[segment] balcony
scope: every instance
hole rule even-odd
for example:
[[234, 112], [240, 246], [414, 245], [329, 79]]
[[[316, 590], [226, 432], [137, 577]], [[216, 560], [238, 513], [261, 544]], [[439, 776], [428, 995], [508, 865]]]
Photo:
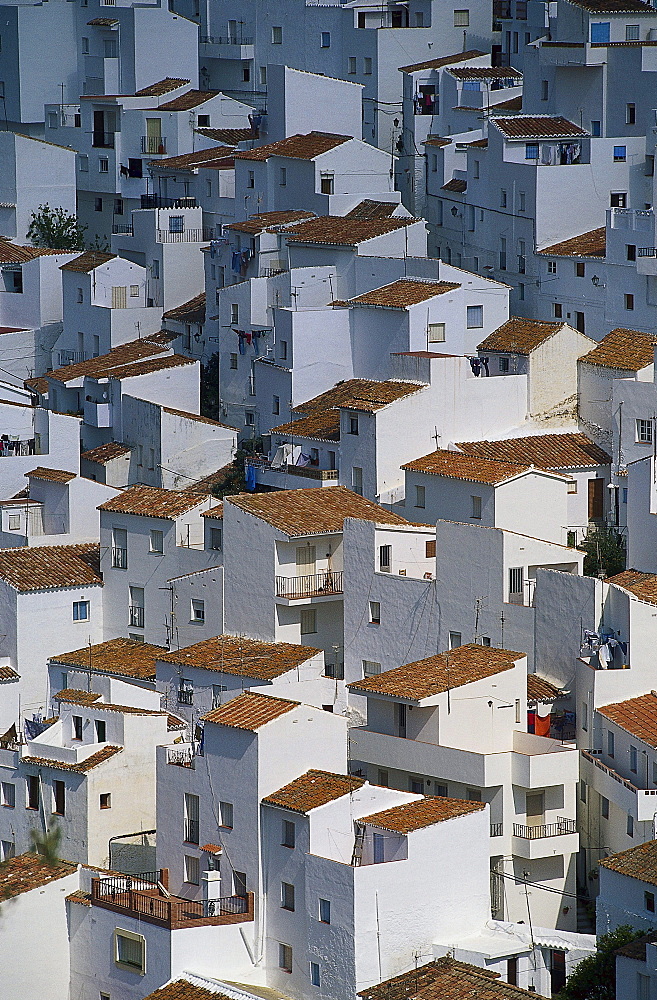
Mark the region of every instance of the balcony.
[[[583, 763], [582, 778], [600, 794], [613, 801], [624, 811], [632, 815], [636, 822], [651, 822], [657, 810], [657, 789], [639, 788], [596, 757], [601, 751], [590, 751], [581, 750], [581, 757], [588, 763], [588, 767]], [[592, 769], [593, 764], [598, 771]]]
[[200, 44], [208, 44], [234, 46], [245, 45], [253, 45], [255, 40], [251, 37], [241, 36], [216, 36], [202, 35], [200, 38]]
[[132, 627], [144, 628], [144, 608], [139, 606], [129, 606], [129, 625]]
[[[514, 823], [513, 828], [512, 853], [517, 856], [529, 860], [535, 860], [559, 853], [564, 855], [576, 853], [579, 849], [579, 838], [576, 828], [576, 821], [559, 816], [556, 822], [529, 826], [524, 824]], [[562, 838], [555, 844], [554, 838]]]
[[118, 224], [114, 223], [112, 226], [112, 235], [123, 235], [134, 236], [134, 232], [132, 224]]
[[127, 548], [117, 547], [112, 547], [112, 568], [127, 569], [128, 563], [128, 552]]
[[639, 247], [637, 250], [637, 258], [636, 265], [637, 273], [643, 275], [653, 275], [657, 274], [657, 248], [653, 247]]
[[210, 900], [193, 901], [174, 896], [164, 896], [157, 883], [163, 884], [159, 873], [145, 873], [144, 875], [130, 876], [119, 875], [100, 879], [92, 879], [91, 904], [171, 930], [208, 925], [232, 924], [254, 920], [253, 892], [242, 896], [231, 896]]
[[154, 155], [166, 155], [166, 138], [161, 136], [141, 136], [141, 149], [142, 153]]
[[343, 571], [327, 570], [321, 573], [292, 577], [276, 576], [275, 584], [277, 597], [293, 600], [334, 595], [341, 595], [343, 591]]
[[192, 745], [190, 744], [181, 749], [167, 749], [167, 764], [177, 766], [195, 769], [195, 753]]
[[92, 146], [96, 148], [109, 148], [113, 149], [115, 146], [115, 134], [112, 132], [98, 132], [94, 131], [92, 134]]
[[576, 833], [576, 824], [575, 820], [567, 819], [563, 817], [559, 817], [556, 823], [529, 826], [521, 824], [514, 823], [513, 828], [513, 833], [515, 837], [530, 840], [534, 840]]
[[108, 401], [102, 401], [96, 402], [92, 400], [85, 400], [83, 414], [85, 423], [91, 426], [99, 428], [108, 428], [112, 426], [112, 403]]
[[196, 208], [197, 204], [194, 196], [187, 196], [180, 198], [167, 197], [157, 194], [142, 194], [140, 201], [140, 209], [167, 208], [174, 208], [178, 209], [187, 208]]
[[201, 54], [211, 58], [213, 57], [238, 60], [250, 60], [254, 58], [254, 41], [252, 37], [244, 36], [222, 36], [200, 35]]
[[169, 244], [172, 243], [198, 243], [211, 240], [214, 236], [213, 228], [198, 228], [196, 229], [186, 229], [180, 232], [157, 229], [156, 242]]
[[503, 837], [503, 822], [498, 822], [496, 823], [490, 823], [490, 838]]
[[184, 842], [191, 844], [199, 844], [199, 820], [189, 818], [185, 820], [184, 827]]
[[63, 350], [58, 352], [58, 366], [61, 367], [89, 360], [89, 356], [86, 352], [82, 352], [69, 350]]
[[[309, 466], [283, 465], [274, 467], [267, 458], [248, 458], [245, 463], [255, 469], [256, 475], [256, 481], [259, 485], [272, 486], [278, 489], [307, 488], [311, 486], [331, 487], [339, 483], [339, 469], [321, 469], [315, 466]], [[307, 481], [299, 483], [299, 479]]]
[[193, 705], [194, 701], [194, 694], [193, 690], [187, 689], [181, 689], [178, 691], [177, 698], [178, 704], [181, 704], [189, 706]]

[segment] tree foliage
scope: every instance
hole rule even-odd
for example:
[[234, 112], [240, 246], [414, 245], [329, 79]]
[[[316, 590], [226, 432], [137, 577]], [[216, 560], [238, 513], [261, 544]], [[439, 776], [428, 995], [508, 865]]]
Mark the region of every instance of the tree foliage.
[[30, 837], [32, 844], [32, 850], [41, 855], [48, 864], [54, 867], [59, 863], [59, 852], [62, 836], [61, 828], [57, 825], [53, 825], [48, 831], [40, 831], [34, 828], [30, 832]]
[[30, 225], [27, 232], [27, 236], [34, 246], [52, 249], [73, 250], [82, 250], [84, 246], [84, 233], [87, 227], [80, 224], [75, 216], [60, 207], [56, 208], [51, 208], [48, 203], [39, 206], [38, 211], [31, 214]]
[[625, 550], [623, 538], [613, 526], [602, 526], [588, 531], [579, 548], [586, 553], [583, 568], [585, 575], [597, 577], [601, 576], [610, 577], [622, 571], [625, 567]]
[[639, 931], [628, 925], [621, 925], [613, 931], [598, 938], [596, 953], [586, 958], [580, 962], [558, 995], [558, 1000], [616, 1000], [616, 957], [615, 953], [618, 949], [644, 935], [644, 931]]
[[201, 415], [216, 420], [220, 419], [219, 371], [219, 352], [211, 356], [207, 364], [201, 366], [200, 403]]

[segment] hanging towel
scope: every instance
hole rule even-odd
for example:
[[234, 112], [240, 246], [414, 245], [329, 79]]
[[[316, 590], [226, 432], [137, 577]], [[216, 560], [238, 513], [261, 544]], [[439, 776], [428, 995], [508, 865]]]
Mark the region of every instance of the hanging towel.
[[246, 489], [251, 492], [254, 492], [256, 488], [256, 475], [255, 468], [250, 465], [245, 465], [245, 479]]
[[539, 712], [537, 712], [535, 719], [535, 735], [545, 737], [549, 737], [550, 733], [551, 717], [549, 713], [545, 716], [540, 716], [540, 710], [541, 706], [539, 704]]

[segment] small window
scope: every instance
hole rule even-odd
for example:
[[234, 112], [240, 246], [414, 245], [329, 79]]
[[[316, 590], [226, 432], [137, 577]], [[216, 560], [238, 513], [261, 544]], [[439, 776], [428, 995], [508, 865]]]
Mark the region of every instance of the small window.
[[[141, 158], [128, 158], [128, 173], [130, 178], [142, 178], [143, 174], [143, 166]], [[152, 277], [157, 277], [154, 273]]]
[[612, 731], [608, 731], [607, 736], [607, 754], [610, 758], [614, 759], [615, 749], [615, 736]]
[[585, 262], [576, 262], [575, 267], [575, 273], [576, 277], [583, 278], [585, 277]]
[[210, 529], [210, 545], [211, 549], [216, 550], [222, 550], [222, 528], [214, 527]]
[[579, 783], [580, 799], [583, 803], [587, 803], [587, 787], [586, 782], [582, 779], [580, 779]]
[[210, 116], [206, 114], [201, 115], [197, 115], [197, 123], [198, 127], [210, 127]]
[[421, 778], [411, 776], [409, 779], [409, 790], [411, 793], [423, 795], [424, 791], [424, 780]]
[[582, 710], [581, 715], [581, 726], [583, 731], [586, 732], [588, 731], [588, 705], [586, 701], [584, 701], [581, 706]]
[[626, 259], [629, 261], [636, 261], [637, 257], [636, 249], [637, 251], [636, 245], [626, 245]]
[[358, 435], [359, 431], [359, 424], [358, 415], [354, 414], [349, 414], [348, 419], [348, 433], [352, 435]]
[[295, 892], [294, 885], [286, 882], [281, 882], [281, 908], [294, 912], [295, 908]]
[[559, 319], [563, 318], [563, 308], [561, 303], [554, 302], [553, 305], [553, 312], [554, 318]]
[[501, 189], [500, 194], [500, 208], [507, 208], [507, 193], [505, 189]]
[[374, 601], [369, 601], [369, 620], [371, 624], [379, 625], [381, 620], [380, 602]]
[[98, 718], [95, 722], [96, 738], [96, 742], [101, 743], [106, 742], [106, 721]]
[[274, 394], [272, 402], [272, 411], [273, 415], [280, 415], [280, 400], [279, 396], [275, 395]]
[[539, 155], [539, 143], [525, 143], [525, 160], [537, 160]]
[[624, 301], [625, 309], [629, 311], [634, 310], [634, 295], [627, 293], [624, 296]]
[[653, 892], [645, 891], [644, 894], [644, 900], [645, 908], [648, 912], [655, 913], [655, 895]]
[[237, 324], [239, 321], [239, 303], [231, 303], [231, 316], [230, 321], [231, 325]]
[[65, 783], [61, 780], [53, 780], [53, 811], [56, 815], [65, 816]]
[[292, 949], [289, 945], [283, 944], [279, 944], [279, 968], [286, 973], [292, 973], [293, 954]]
[[191, 599], [191, 622], [199, 624], [204, 624], [205, 618], [204, 601], [199, 599]]
[[636, 774], [638, 770], [638, 752], [636, 747], [630, 745], [629, 752], [629, 768], [632, 773]]
[[286, 186], [287, 182], [287, 170], [285, 167], [281, 167], [279, 171], [279, 182], [280, 186]]
[[196, 885], [200, 885], [200, 860], [197, 856], [185, 855], [184, 860], [184, 881], [191, 884]]
[[87, 154], [80, 154], [78, 158], [78, 164], [80, 172], [89, 172], [89, 159]]
[[547, 262], [547, 270], [548, 274], [557, 274], [557, 262], [552, 260]]
[[107, 809], [111, 808], [111, 793], [100, 793], [99, 798], [99, 805], [100, 809]]
[[615, 208], [620, 208], [625, 209], [627, 206], [627, 192], [611, 192], [610, 197], [610, 207]]
[[453, 649], [462, 646], [462, 633], [454, 631], [449, 631], [449, 649]]
[[520, 191], [518, 195], [519, 203], [518, 208], [519, 212], [526, 212], [526, 196], [525, 192]]
[[625, 162], [627, 157], [626, 156], [626, 145], [618, 145], [613, 147], [613, 158], [614, 162]]
[[324, 173], [320, 175], [320, 193], [326, 195], [330, 195], [334, 194], [334, 173]]
[[547, 101], [549, 98], [549, 80], [541, 80], [541, 101]]
[[287, 340], [280, 340], [280, 360], [287, 360]]
[[238, 366], [238, 357], [237, 353], [230, 353], [230, 370], [237, 370]]
[[8, 514], [8, 531], [16, 531], [20, 530], [21, 522], [21, 518], [19, 514]]
[[419, 485], [415, 487], [415, 507], [425, 509], [425, 486]]
[[392, 546], [389, 544], [379, 546], [379, 570], [382, 572], [390, 572], [392, 564]]
[[267, 66], [260, 66], [259, 70], [259, 74], [260, 82], [261, 86], [267, 86]]
[[377, 782], [380, 786], [387, 787], [389, 786], [389, 771], [382, 769], [378, 769]]
[[471, 498], [471, 515], [470, 515], [472, 519], [481, 519], [482, 515], [482, 499], [480, 496], [476, 496], [472, 495]]
[[454, 27], [468, 27], [470, 23], [469, 18], [469, 9], [463, 9], [461, 10], [454, 10]]
[[574, 495], [578, 493], [578, 486], [577, 481], [573, 480], [568, 483], [567, 488], [567, 493]]
[[5, 807], [15, 809], [15, 785], [12, 783], [3, 781], [0, 785], [0, 804]]
[[73, 740], [77, 741], [81, 741], [83, 737], [83, 722], [82, 717], [76, 716], [72, 716], [73, 734]]
[[320, 967], [318, 963], [314, 962], [310, 962], [310, 974], [311, 984], [315, 987], [320, 987], [321, 985]]
[[248, 170], [247, 179], [247, 186], [249, 189], [253, 189], [255, 185], [255, 174], [253, 170]]
[[632, 815], [628, 814], [627, 816], [626, 831], [628, 837], [632, 838], [634, 834], [634, 823]]
[[483, 305], [474, 305], [472, 306], [467, 306], [467, 329], [483, 328]]
[[220, 825], [225, 828], [232, 829], [233, 827], [233, 804], [226, 801], [220, 801], [219, 805], [220, 819]]
[[626, 41], [639, 41], [639, 25], [637, 24], [635, 25], [626, 25]]
[[330, 32], [321, 32], [321, 48], [329, 48], [331, 43], [331, 37]]
[[143, 936], [129, 931], [116, 929], [115, 934], [115, 964], [124, 969], [142, 974], [146, 973], [146, 942]]
[[636, 105], [633, 103], [627, 103], [626, 106], [626, 124], [636, 124]]
[[105, 157], [99, 157], [99, 173], [109, 173], [109, 160]]
[[509, 373], [509, 357], [498, 357], [498, 369], [500, 373]]
[[601, 798], [601, 812], [602, 818], [607, 819], [609, 818], [609, 799], [603, 796]]
[[281, 845], [290, 848], [294, 848], [296, 841], [296, 829], [294, 821], [283, 820], [282, 825], [282, 836]]
[[381, 673], [381, 663], [376, 661], [364, 660], [362, 661], [363, 671], [363, 677], [373, 676]]
[[103, 202], [102, 197], [94, 197], [94, 210], [97, 212], [103, 212]]
[[364, 57], [364, 64], [363, 71], [364, 75], [372, 75], [372, 59], [369, 57]]
[[601, 137], [601, 120], [591, 120], [591, 135], [594, 137]]
[[310, 609], [302, 610], [300, 618], [300, 629], [301, 635], [306, 635], [315, 634], [317, 631], [317, 625], [316, 618], [317, 614], [316, 609], [312, 608]]
[[331, 924], [331, 904], [329, 900], [319, 898], [319, 921], [326, 924]]
[[428, 323], [428, 343], [441, 343], [445, 341], [445, 323]]
[[169, 233], [180, 233], [184, 232], [184, 217], [174, 216], [169, 216]]
[[130, 297], [138, 297], [139, 295], [139, 285], [130, 285]]
[[73, 621], [88, 621], [90, 616], [90, 602], [82, 600], [82, 601], [73, 602]]
[[163, 554], [163, 530], [153, 529], [150, 532], [150, 553]]
[[348, 75], [352, 75], [357, 73], [357, 61], [356, 57], [348, 57]]
[[[124, 215], [124, 202], [123, 198], [114, 198], [114, 214], [120, 216]], [[137, 291], [133, 294], [138, 295], [138, 286], [130, 286], [133, 287], [137, 287]]]
[[281, 26], [276, 26], [272, 28], [271, 40], [272, 44], [282, 44], [283, 38], [283, 30]]

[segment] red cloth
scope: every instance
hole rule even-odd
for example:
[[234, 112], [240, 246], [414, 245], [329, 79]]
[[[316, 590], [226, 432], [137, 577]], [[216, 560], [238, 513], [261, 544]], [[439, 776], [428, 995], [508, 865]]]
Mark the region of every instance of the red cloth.
[[550, 734], [550, 728], [551, 716], [549, 715], [542, 717], [536, 714], [535, 719], [535, 734], [539, 736], [548, 737]]

